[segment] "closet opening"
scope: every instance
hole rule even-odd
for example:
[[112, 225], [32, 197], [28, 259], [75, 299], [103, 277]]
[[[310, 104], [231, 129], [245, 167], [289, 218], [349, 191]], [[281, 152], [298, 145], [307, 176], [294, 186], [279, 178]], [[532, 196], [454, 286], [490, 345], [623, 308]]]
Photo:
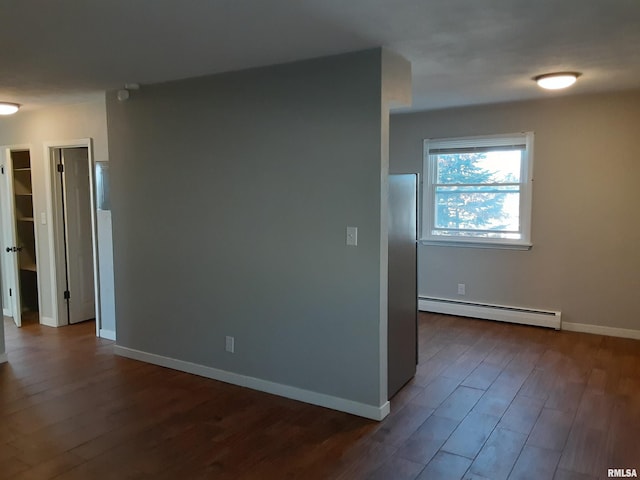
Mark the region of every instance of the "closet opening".
[[4, 182], [3, 208], [2, 213], [3, 241], [3, 255], [2, 270], [4, 315], [11, 317], [19, 328], [24, 323], [40, 323], [39, 304], [39, 284], [34, 210], [31, 154], [29, 148], [10, 147], [5, 152], [4, 161], [0, 167]]

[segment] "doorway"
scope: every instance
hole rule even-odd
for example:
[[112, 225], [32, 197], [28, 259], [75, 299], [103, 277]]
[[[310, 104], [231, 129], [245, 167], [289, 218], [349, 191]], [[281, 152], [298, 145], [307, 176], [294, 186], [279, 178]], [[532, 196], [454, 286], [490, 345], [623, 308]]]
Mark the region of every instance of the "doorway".
[[52, 212], [52, 219], [55, 268], [55, 302], [57, 311], [58, 325], [67, 325], [95, 319], [99, 326], [99, 292], [97, 278], [97, 249], [95, 231], [95, 203], [93, 199], [93, 163], [88, 143], [55, 146], [48, 145], [50, 169]]
[[40, 322], [39, 311], [39, 282], [37, 256], [37, 238], [35, 230], [31, 151], [28, 146], [15, 146], [6, 148], [0, 170], [3, 178], [2, 217], [2, 252], [3, 256], [2, 267], [3, 287], [2, 292], [3, 314], [12, 318], [17, 327], [21, 327], [23, 322], [36, 323]]

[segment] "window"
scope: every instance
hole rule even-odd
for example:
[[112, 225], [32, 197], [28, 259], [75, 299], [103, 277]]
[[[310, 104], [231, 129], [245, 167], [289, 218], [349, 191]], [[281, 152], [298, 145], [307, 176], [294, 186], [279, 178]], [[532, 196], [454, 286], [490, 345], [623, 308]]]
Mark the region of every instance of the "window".
[[424, 165], [425, 179], [423, 197], [422, 241], [428, 244], [453, 244], [461, 246], [469, 246], [513, 248], [530, 248], [530, 230], [533, 132], [495, 136], [424, 140]]

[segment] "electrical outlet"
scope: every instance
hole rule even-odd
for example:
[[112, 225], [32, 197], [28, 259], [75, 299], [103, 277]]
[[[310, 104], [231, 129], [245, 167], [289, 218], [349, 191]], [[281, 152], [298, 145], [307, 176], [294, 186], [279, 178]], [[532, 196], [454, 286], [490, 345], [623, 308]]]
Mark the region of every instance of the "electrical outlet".
[[234, 353], [235, 347], [235, 341], [233, 336], [226, 336], [225, 339], [225, 349], [227, 352]]
[[458, 285], [458, 289], [457, 293], [460, 295], [465, 295], [466, 293], [466, 287], [464, 283], [459, 283]]
[[348, 226], [346, 230], [346, 245], [349, 246], [357, 246], [358, 242], [358, 228], [356, 227]]

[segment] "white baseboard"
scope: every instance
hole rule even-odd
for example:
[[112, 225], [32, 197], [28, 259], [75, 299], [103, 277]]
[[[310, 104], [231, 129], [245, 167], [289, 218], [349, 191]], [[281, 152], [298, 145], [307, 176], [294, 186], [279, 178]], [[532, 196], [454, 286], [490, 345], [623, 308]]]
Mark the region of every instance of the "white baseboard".
[[3, 315], [7, 317], [12, 317], [12, 313], [10, 309], [6, 308], [3, 308]]
[[102, 338], [115, 341], [116, 339], [116, 332], [111, 330], [100, 329], [99, 332], [99, 337]]
[[555, 311], [537, 310], [510, 306], [474, 303], [451, 299], [427, 297], [420, 297], [418, 300], [418, 307], [420, 311], [424, 311], [484, 319], [552, 328], [559, 330], [561, 327], [561, 313]]
[[3, 352], [4, 353], [0, 353], [0, 364], [3, 363], [7, 362], [8, 360], [7, 354]]
[[563, 322], [562, 327], [563, 330], [602, 335], [634, 339], [640, 339], [640, 330], [627, 329], [587, 324], [567, 322]]
[[58, 325], [52, 317], [48, 317], [42, 316], [40, 318], [40, 324], [51, 327], [58, 327]]
[[114, 354], [177, 370], [268, 393], [359, 416], [370, 419], [380, 421], [390, 413], [390, 405], [388, 401], [379, 407], [294, 387], [205, 366], [141, 351], [121, 346], [114, 345]]

